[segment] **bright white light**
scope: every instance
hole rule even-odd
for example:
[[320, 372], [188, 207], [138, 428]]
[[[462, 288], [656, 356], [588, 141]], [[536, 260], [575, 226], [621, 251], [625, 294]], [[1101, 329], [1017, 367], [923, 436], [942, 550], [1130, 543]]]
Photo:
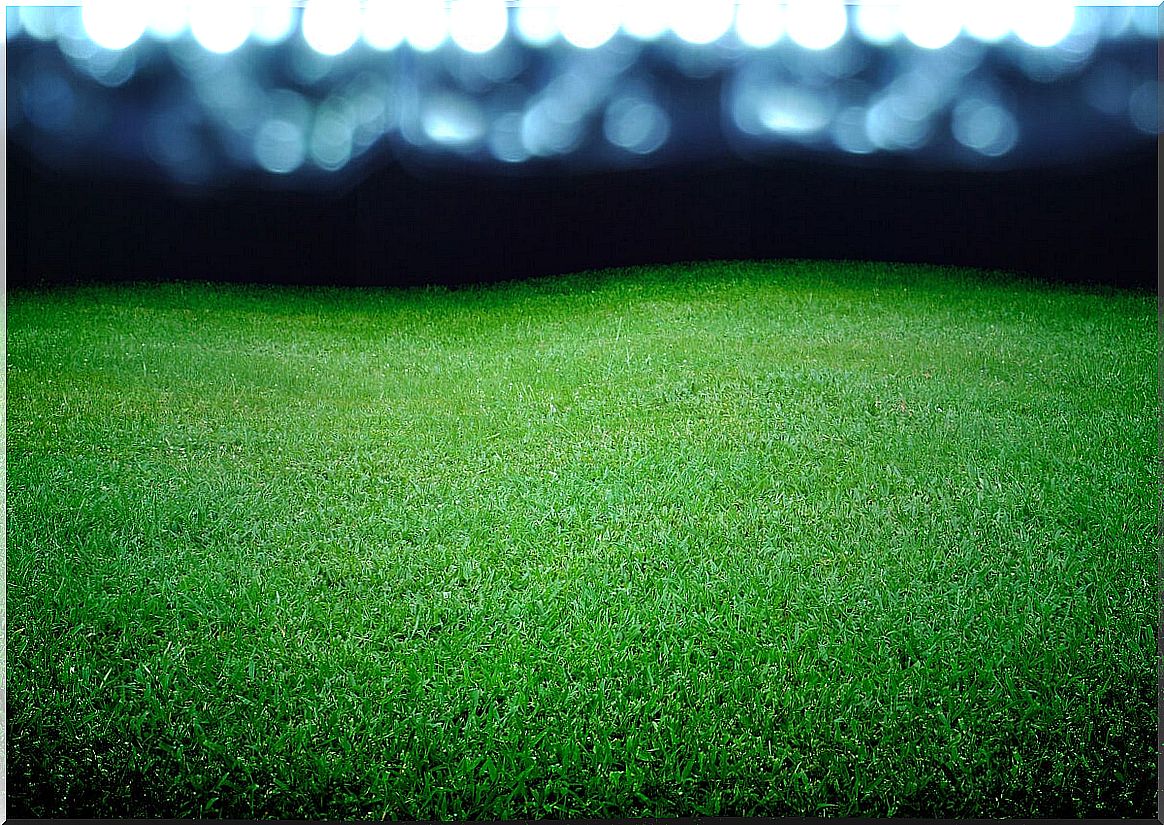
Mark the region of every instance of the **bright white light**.
[[575, 47], [589, 49], [604, 45], [618, 30], [621, 23], [619, 9], [614, 0], [562, 0], [559, 9], [558, 26], [563, 37]]
[[1018, 135], [1017, 123], [1010, 113], [995, 105], [973, 97], [958, 104], [953, 113], [952, 122], [952, 131], [958, 142], [986, 156], [997, 157], [1010, 151], [1016, 143]]
[[52, 7], [42, 6], [25, 5], [17, 7], [18, 17], [25, 32], [36, 40], [48, 40], [54, 38], [57, 33], [56, 17], [58, 9]]
[[485, 130], [485, 124], [481, 112], [475, 103], [468, 98], [452, 94], [443, 94], [426, 101], [423, 105], [421, 120], [422, 129], [428, 138], [437, 143], [453, 146], [460, 146], [473, 143], [481, 139]]
[[1070, 33], [1075, 21], [1076, 12], [1073, 4], [1062, 0], [1032, 0], [1028, 2], [1014, 3], [1012, 27], [1015, 34], [1029, 45], [1039, 47], [1053, 46], [1062, 40]]
[[961, 17], [964, 28], [969, 35], [982, 42], [995, 43], [1006, 37], [1011, 32], [1011, 17], [1010, 10], [1014, 3], [1007, 0], [964, 0], [961, 11]]
[[383, 51], [393, 49], [400, 45], [404, 38], [404, 22], [403, 7], [399, 0], [367, 0], [365, 7], [362, 28], [363, 39], [372, 48]]
[[198, 0], [191, 5], [190, 14], [190, 26], [193, 36], [206, 50], [221, 54], [232, 52], [241, 46], [248, 38], [253, 20], [253, 8], [249, 5], [231, 0]]
[[622, 29], [629, 35], [637, 39], [647, 41], [656, 39], [666, 32], [669, 26], [671, 4], [666, 0], [626, 0], [622, 19]]
[[700, 45], [714, 42], [724, 35], [731, 26], [734, 14], [734, 0], [678, 0], [673, 7], [672, 29], [678, 37], [691, 44]]
[[812, 50], [822, 50], [832, 46], [841, 40], [847, 30], [847, 18], [845, 6], [837, 0], [789, 0], [787, 7], [787, 30], [791, 39], [801, 47]]
[[960, 9], [952, 2], [940, 0], [913, 0], [901, 8], [900, 23], [902, 32], [910, 42], [919, 47], [929, 49], [939, 49], [953, 42], [961, 31]]
[[784, 7], [776, 0], [742, 0], [736, 10], [735, 28], [738, 37], [743, 44], [755, 48], [764, 48], [775, 44], [784, 34]]
[[444, 43], [448, 35], [448, 17], [443, 0], [408, 0], [402, 3], [404, 36], [409, 45], [414, 49], [421, 52], [431, 52]]
[[359, 38], [361, 31], [361, 8], [359, 0], [308, 0], [304, 8], [301, 25], [304, 39], [313, 50], [324, 56], [335, 56], [347, 51]]
[[261, 42], [269, 45], [273, 45], [283, 41], [290, 35], [294, 27], [294, 17], [293, 8], [290, 0], [264, 0], [256, 6], [254, 24], [252, 35]]
[[519, 37], [527, 44], [533, 46], [542, 46], [546, 45], [558, 36], [557, 13], [557, 7], [552, 5], [536, 5], [531, 3], [518, 6], [515, 26]]
[[256, 133], [253, 147], [255, 159], [262, 168], [272, 173], [285, 174], [292, 172], [302, 164], [306, 156], [306, 147], [303, 134], [299, 127], [295, 124], [283, 119], [272, 119], [265, 122]]
[[108, 50], [122, 50], [136, 42], [145, 32], [148, 11], [144, 3], [139, 0], [87, 0], [82, 7], [82, 22], [88, 37], [95, 43]]
[[794, 86], [779, 86], [765, 90], [756, 102], [756, 115], [761, 125], [770, 131], [794, 135], [805, 135], [819, 131], [828, 125], [830, 115], [828, 106], [815, 94]]
[[607, 108], [604, 119], [604, 134], [611, 143], [635, 154], [648, 154], [658, 149], [666, 140], [670, 131], [670, 124], [666, 113], [652, 102], [634, 97], [624, 97], [616, 100]]
[[454, 42], [467, 52], [480, 54], [488, 51], [496, 46], [504, 39], [508, 25], [508, 14], [505, 0], [455, 0], [450, 7], [449, 16], [449, 32]]
[[184, 0], [153, 0], [149, 5], [148, 22], [148, 29], [155, 38], [166, 41], [174, 39], [182, 33], [187, 27], [188, 5]]
[[900, 14], [900, 9], [897, 5], [863, 4], [856, 7], [854, 24], [859, 34], [866, 42], [876, 45], [886, 45], [894, 41], [901, 35]]

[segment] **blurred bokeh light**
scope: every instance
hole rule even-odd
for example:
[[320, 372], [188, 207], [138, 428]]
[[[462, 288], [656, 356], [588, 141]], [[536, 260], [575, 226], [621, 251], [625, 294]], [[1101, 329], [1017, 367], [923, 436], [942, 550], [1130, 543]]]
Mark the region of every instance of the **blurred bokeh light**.
[[999, 168], [1064, 163], [1146, 144], [1159, 134], [1157, 62], [1158, 7], [1079, 7], [1061, 0], [909, 0], [846, 6], [836, 0], [391, 0], [195, 0], [87, 0], [77, 7], [18, 6], [6, 8], [9, 136], [52, 163], [64, 158], [101, 169], [115, 155], [119, 171], [162, 174], [183, 184], [253, 179], [316, 187], [348, 179], [387, 157], [424, 155], [507, 174], [549, 163], [585, 169], [713, 157], [731, 152], [751, 156], [808, 154], [848, 163], [875, 163], [904, 156], [930, 166]]

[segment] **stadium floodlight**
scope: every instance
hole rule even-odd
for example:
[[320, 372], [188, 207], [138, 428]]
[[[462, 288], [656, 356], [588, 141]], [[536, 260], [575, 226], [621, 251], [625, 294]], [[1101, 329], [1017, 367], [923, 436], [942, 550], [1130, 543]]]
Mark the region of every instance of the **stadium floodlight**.
[[108, 50], [123, 50], [133, 45], [144, 34], [147, 25], [148, 7], [142, 0], [87, 0], [82, 6], [82, 21], [86, 34], [94, 43]]
[[558, 26], [562, 35], [567, 42], [579, 48], [592, 49], [603, 45], [615, 35], [621, 26], [621, 15], [617, 4], [611, 0], [562, 0], [558, 10]]
[[360, 0], [309, 0], [304, 7], [301, 26], [304, 39], [313, 50], [324, 56], [335, 56], [347, 51], [361, 36], [361, 9]]
[[194, 37], [201, 46], [208, 51], [220, 54], [233, 52], [244, 44], [250, 35], [253, 18], [253, 6], [228, 0], [199, 0], [190, 6], [190, 28]]
[[787, 31], [792, 41], [803, 48], [811, 50], [823, 50], [836, 44], [844, 37], [847, 27], [847, 16], [844, 4], [835, 0], [789, 0], [787, 7]]
[[677, 36], [689, 44], [702, 45], [714, 42], [724, 35], [732, 25], [734, 13], [734, 0], [681, 0], [673, 6], [673, 16], [672, 29]]
[[449, 7], [449, 33], [453, 41], [465, 51], [478, 54], [488, 52], [502, 42], [508, 30], [508, 12], [504, 0], [455, 0]]
[[954, 3], [931, 0], [913, 0], [901, 7], [900, 20], [901, 31], [910, 42], [919, 47], [927, 49], [937, 49], [947, 46], [955, 40], [961, 32], [962, 26], [960, 10]]
[[785, 26], [783, 5], [776, 0], [741, 0], [736, 10], [735, 28], [737, 36], [743, 44], [753, 48], [764, 48], [773, 45], [780, 40], [784, 33]]

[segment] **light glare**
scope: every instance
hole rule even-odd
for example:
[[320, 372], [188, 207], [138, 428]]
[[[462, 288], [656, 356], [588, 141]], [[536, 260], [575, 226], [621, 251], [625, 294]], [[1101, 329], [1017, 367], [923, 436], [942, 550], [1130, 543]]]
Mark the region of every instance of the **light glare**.
[[735, 27], [737, 36], [743, 44], [753, 48], [765, 48], [778, 42], [784, 33], [784, 8], [775, 0], [742, 0], [736, 11]]
[[384, 51], [394, 49], [404, 41], [404, 25], [403, 10], [398, 0], [367, 0], [362, 25], [362, 35], [365, 42], [374, 49]]
[[1060, 42], [1069, 34], [1075, 23], [1076, 12], [1073, 3], [1056, 0], [1046, 0], [1039, 2], [1015, 3], [1012, 27], [1015, 34], [1029, 45], [1039, 47], [1050, 47]]
[[656, 39], [665, 33], [669, 26], [670, 4], [665, 0], [627, 0], [622, 21], [622, 29], [629, 35], [639, 40], [648, 41]]
[[220, 54], [229, 53], [239, 48], [249, 38], [252, 22], [252, 7], [229, 0], [199, 0], [191, 5], [190, 26], [193, 36], [206, 50]]
[[685, 41], [694, 45], [704, 45], [715, 41], [724, 35], [731, 26], [734, 12], [734, 0], [680, 0], [674, 7], [672, 28], [676, 35]]
[[504, 0], [457, 0], [450, 6], [449, 17], [449, 32], [454, 42], [465, 51], [478, 54], [491, 50], [504, 39], [508, 26], [508, 13]]
[[939, 0], [915, 0], [902, 8], [900, 20], [901, 30], [905, 37], [916, 46], [927, 49], [938, 49], [948, 45], [956, 39], [962, 28], [959, 10], [953, 3]]
[[404, 14], [404, 35], [409, 45], [416, 51], [425, 52], [433, 51], [445, 42], [448, 36], [448, 18], [443, 0], [409, 0], [402, 3], [401, 8]]
[[617, 6], [613, 0], [562, 0], [559, 10], [558, 26], [562, 35], [570, 44], [582, 49], [592, 49], [601, 46], [613, 37], [621, 25], [620, 14]]
[[140, 0], [86, 0], [82, 7], [82, 22], [88, 36], [94, 43], [108, 50], [122, 50], [136, 42], [145, 32], [147, 20], [147, 9]]
[[787, 6], [787, 30], [791, 39], [803, 48], [811, 50], [822, 50], [833, 46], [843, 38], [847, 28], [847, 18], [845, 6], [836, 0], [790, 0]]
[[309, 0], [304, 8], [301, 25], [304, 39], [313, 50], [324, 56], [336, 56], [348, 50], [361, 35], [361, 9], [359, 0]]

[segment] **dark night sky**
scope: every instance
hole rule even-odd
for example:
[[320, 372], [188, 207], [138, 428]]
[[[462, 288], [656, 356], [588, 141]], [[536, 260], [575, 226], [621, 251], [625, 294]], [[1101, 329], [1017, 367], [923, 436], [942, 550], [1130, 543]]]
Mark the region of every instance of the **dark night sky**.
[[923, 262], [1007, 269], [1055, 280], [1155, 288], [1157, 267], [1157, 156], [1152, 148], [1085, 166], [1010, 172], [936, 172], [905, 168], [865, 168], [788, 160], [761, 165], [738, 160], [703, 166], [582, 175], [485, 176], [447, 170], [420, 175], [390, 164], [341, 194], [277, 192], [251, 186], [194, 195], [155, 182], [50, 171], [12, 142], [8, 143], [8, 285], [99, 280], [183, 279], [375, 285], [482, 282], [611, 266], [712, 259], [809, 258]]

